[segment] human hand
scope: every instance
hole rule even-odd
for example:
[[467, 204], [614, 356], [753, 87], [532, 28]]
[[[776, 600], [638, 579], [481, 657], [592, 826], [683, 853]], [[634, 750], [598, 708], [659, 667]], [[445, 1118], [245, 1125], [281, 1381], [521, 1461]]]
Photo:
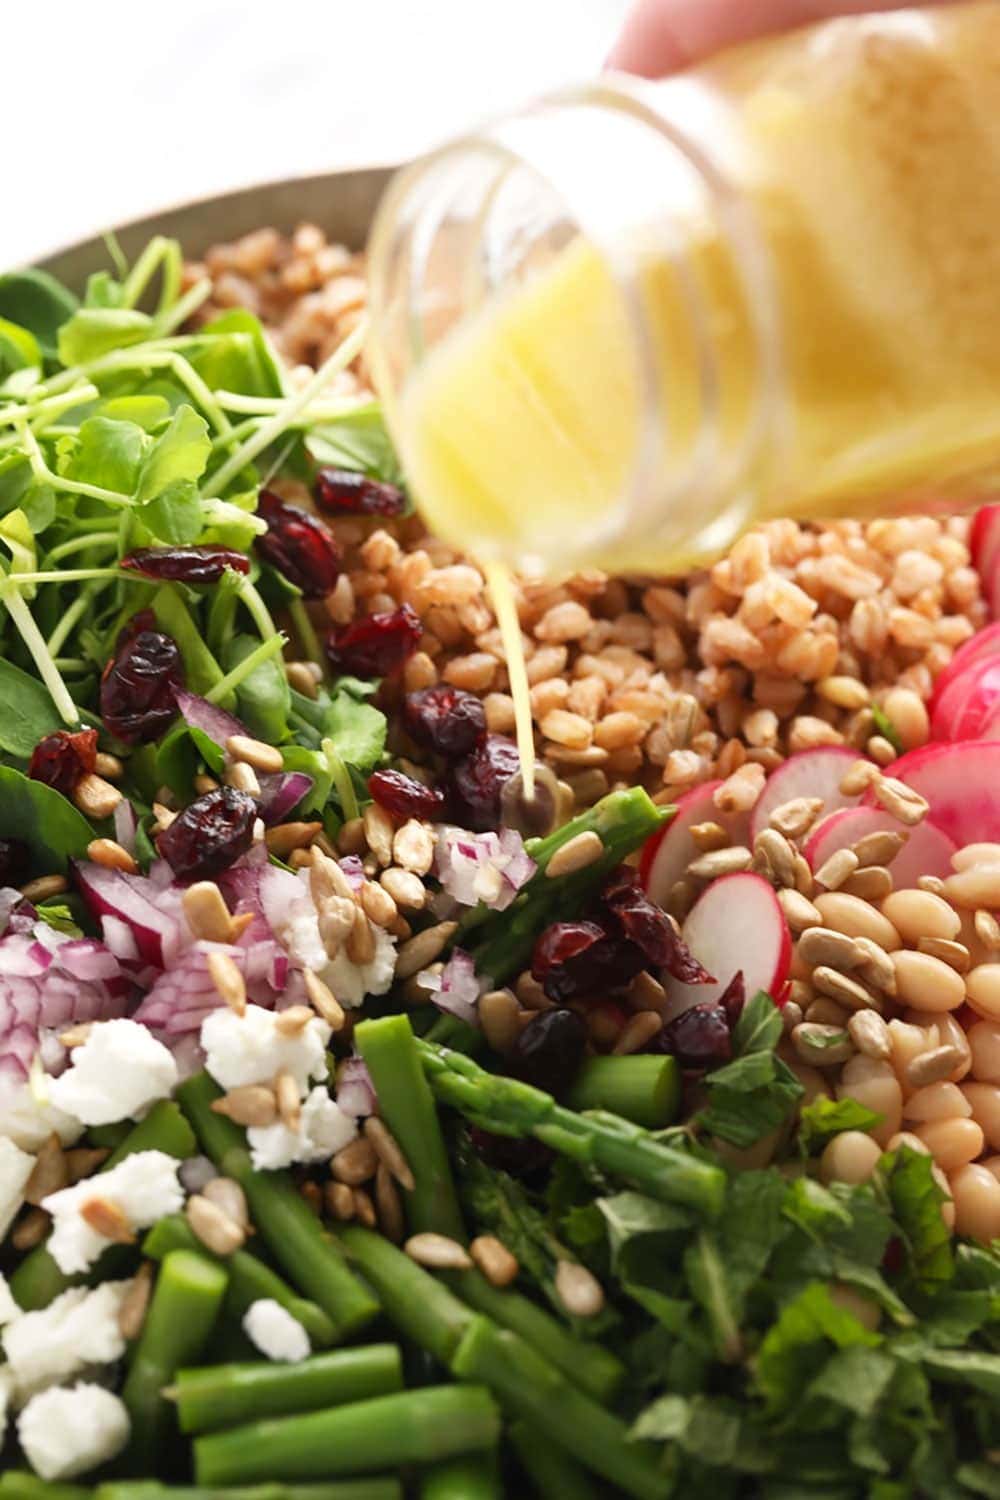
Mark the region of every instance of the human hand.
[[609, 67], [653, 79], [700, 60], [726, 46], [836, 16], [910, 7], [914, 0], [636, 0], [607, 62]]

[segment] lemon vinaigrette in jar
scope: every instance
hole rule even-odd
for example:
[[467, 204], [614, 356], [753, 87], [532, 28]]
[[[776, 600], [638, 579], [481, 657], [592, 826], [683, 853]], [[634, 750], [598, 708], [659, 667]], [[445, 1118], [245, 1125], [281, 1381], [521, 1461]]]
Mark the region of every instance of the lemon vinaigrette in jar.
[[[586, 566], [645, 574], [677, 572], [716, 556], [748, 523], [774, 515], [819, 519], [968, 504], [1000, 483], [1000, 4], [978, 3], [840, 19], [736, 49], [658, 84], [614, 76], [550, 99], [444, 148], [397, 176], [380, 210], [371, 239], [373, 369], [414, 494], [431, 528], [486, 563], [497, 600], [505, 569], [529, 566], [555, 574]], [[509, 599], [505, 614], [522, 755], [530, 755], [531, 726], [515, 616]]]

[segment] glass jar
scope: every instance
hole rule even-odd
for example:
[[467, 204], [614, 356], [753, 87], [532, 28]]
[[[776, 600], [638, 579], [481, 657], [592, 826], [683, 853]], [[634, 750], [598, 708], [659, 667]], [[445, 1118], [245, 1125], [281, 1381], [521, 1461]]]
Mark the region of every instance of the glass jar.
[[717, 554], [751, 520], [780, 514], [803, 518], [961, 505], [986, 493], [1000, 475], [1000, 13], [993, 0], [947, 8], [845, 18], [734, 50], [695, 70], [656, 84], [615, 76], [559, 95], [441, 149], [396, 177], [377, 216], [371, 241], [372, 367], [409, 480], [428, 521], [440, 535], [482, 557], [557, 570], [588, 565], [647, 572], [679, 569]]

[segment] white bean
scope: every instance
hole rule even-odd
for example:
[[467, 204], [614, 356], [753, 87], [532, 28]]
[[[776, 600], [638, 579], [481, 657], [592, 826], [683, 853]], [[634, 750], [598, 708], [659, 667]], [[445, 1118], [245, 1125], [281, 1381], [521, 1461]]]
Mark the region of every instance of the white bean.
[[922, 1139], [939, 1167], [946, 1172], [950, 1172], [975, 1160], [981, 1153], [985, 1143], [984, 1134], [980, 1126], [969, 1118], [957, 1118], [933, 1120], [917, 1127], [914, 1133]]
[[970, 1108], [972, 1119], [982, 1128], [988, 1147], [994, 1150], [1000, 1150], [1000, 1088], [995, 1084], [979, 1082], [974, 1082], [961, 1085], [961, 1091]]
[[916, 1090], [905, 1102], [904, 1115], [907, 1120], [923, 1123], [960, 1117], [969, 1118], [973, 1115], [972, 1105], [957, 1086], [948, 1082], [937, 1082]]
[[979, 1164], [991, 1172], [997, 1179], [1000, 1183], [1000, 1153], [986, 1158]]
[[870, 1333], [876, 1331], [881, 1323], [882, 1311], [878, 1304], [871, 1298], [844, 1283], [834, 1282], [828, 1286], [829, 1296], [836, 1306], [852, 1314]]
[[980, 1082], [1000, 1083], [1000, 1022], [980, 1020], [973, 1024], [967, 1035], [971, 1053], [972, 1066], [971, 1070], [974, 1078]]
[[850, 1184], [857, 1184], [867, 1181], [871, 1176], [881, 1156], [881, 1147], [872, 1137], [859, 1131], [845, 1131], [831, 1138], [820, 1157], [820, 1175], [825, 1182], [839, 1181]]
[[961, 1055], [961, 1061], [947, 1078], [951, 1082], [960, 1082], [969, 1072], [972, 1065], [971, 1050], [966, 1032], [954, 1012], [929, 1013], [912, 1010], [904, 1013], [902, 1019], [912, 1025], [933, 1028], [937, 1035], [937, 1041], [928, 1046], [948, 1045], [954, 1047]]
[[891, 922], [867, 902], [857, 897], [837, 891], [828, 891], [815, 897], [814, 904], [821, 914], [826, 925], [851, 937], [867, 937], [887, 952], [893, 952], [901, 946], [899, 934]]
[[961, 929], [961, 920], [957, 912], [938, 895], [916, 889], [907, 889], [894, 892], [881, 901], [881, 910], [897, 930], [903, 941], [915, 945], [921, 937], [933, 937], [954, 941]]
[[967, 1164], [950, 1174], [949, 1183], [955, 1207], [955, 1227], [958, 1233], [986, 1243], [1000, 1235], [1000, 1182], [986, 1166], [975, 1164]]
[[953, 869], [958, 872], [979, 864], [1000, 864], [1000, 844], [984, 842], [968, 845], [958, 850], [952, 857], [951, 861]]
[[[925, 1024], [908, 1020], [894, 1019], [888, 1023], [893, 1066], [900, 1078], [906, 1077], [908, 1067], [915, 1057], [940, 1044], [936, 1022], [928, 1012], [920, 1012]], [[911, 1013], [914, 1018], [918, 1013]]]
[[843, 1068], [837, 1090], [837, 1098], [851, 1098], [882, 1117], [880, 1124], [872, 1129], [870, 1136], [882, 1146], [900, 1129], [902, 1118], [902, 1091], [891, 1064], [859, 1055], [850, 1060]]
[[947, 878], [944, 883], [944, 896], [955, 905], [969, 909], [985, 908], [993, 911], [1000, 907], [1000, 863], [972, 865]]
[[[965, 984], [961, 976], [947, 964], [930, 955], [906, 950], [893, 953], [893, 963], [896, 974], [897, 989], [900, 999], [913, 1008], [935, 1013], [957, 1009], [965, 1001]], [[998, 1005], [1000, 1005], [1000, 966], [998, 966]]]
[[984, 963], [972, 969], [966, 977], [966, 985], [969, 1003], [975, 1011], [985, 1019], [1000, 1021], [1000, 963]]

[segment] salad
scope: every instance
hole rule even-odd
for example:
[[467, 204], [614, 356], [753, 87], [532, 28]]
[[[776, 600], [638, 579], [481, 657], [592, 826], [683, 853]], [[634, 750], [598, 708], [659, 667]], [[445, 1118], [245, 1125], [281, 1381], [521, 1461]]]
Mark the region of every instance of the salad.
[[1000, 507], [962, 518], [758, 530], [708, 573], [684, 579], [519, 580], [539, 761], [537, 796], [523, 793], [502, 653], [480, 570], [423, 534], [365, 375], [363, 266], [307, 225], [290, 241], [265, 230], [190, 267], [169, 240], [90, 278], [82, 298], [36, 270], [0, 282], [0, 1500], [349, 1500], [726, 1496], [878, 1500], [1000, 1495], [1000, 626], [987, 623], [1000, 561]]

